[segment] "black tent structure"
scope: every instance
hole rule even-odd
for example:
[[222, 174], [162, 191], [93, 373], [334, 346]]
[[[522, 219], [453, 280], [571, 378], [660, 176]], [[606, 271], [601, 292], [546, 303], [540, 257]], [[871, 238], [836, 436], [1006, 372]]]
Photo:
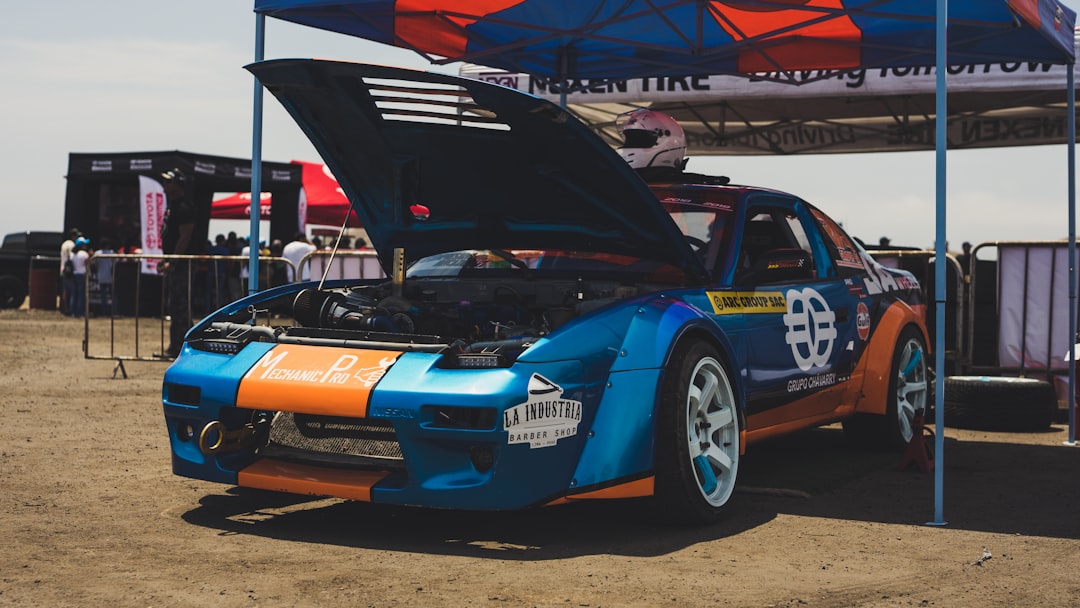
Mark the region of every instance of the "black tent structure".
[[[194, 238], [201, 242], [207, 239], [212, 199], [216, 192], [247, 191], [252, 184], [252, 164], [249, 159], [233, 158], [174, 150], [168, 151], [94, 153], [70, 153], [68, 162], [64, 224], [65, 231], [77, 227], [94, 242], [105, 237], [117, 247], [140, 244], [141, 233], [139, 191], [139, 176], [155, 178], [167, 170], [178, 168], [190, 177], [188, 194], [196, 205], [200, 220], [195, 229]], [[275, 206], [270, 225], [270, 238], [290, 239], [298, 227], [298, 205], [302, 183], [300, 166], [290, 163], [263, 162], [262, 167], [262, 190], [274, 193], [274, 201], [281, 201], [280, 206]]]

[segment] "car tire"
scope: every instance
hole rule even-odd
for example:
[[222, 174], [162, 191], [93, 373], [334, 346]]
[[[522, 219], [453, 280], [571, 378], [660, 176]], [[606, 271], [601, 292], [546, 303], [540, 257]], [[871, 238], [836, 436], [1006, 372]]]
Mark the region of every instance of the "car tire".
[[9, 275], [0, 276], [0, 308], [5, 309], [17, 308], [21, 306], [26, 296], [26, 288], [18, 277]]
[[1057, 407], [1057, 396], [1053, 385], [1048, 382], [1031, 378], [972, 376], [954, 376], [945, 378], [944, 414], [946, 426], [982, 430], [1009, 431], [1040, 431], [1051, 426]]
[[931, 385], [928, 380], [927, 352], [921, 332], [912, 325], [902, 329], [895, 346], [890, 371], [886, 412], [884, 416], [860, 413], [844, 421], [843, 428], [846, 435], [860, 446], [898, 451], [905, 450], [913, 435], [913, 421], [917, 414], [927, 415]]
[[732, 376], [715, 348], [706, 342], [690, 340], [678, 344], [666, 369], [658, 411], [655, 462], [655, 504], [660, 518], [670, 523], [683, 524], [707, 524], [717, 520], [733, 494], [740, 457], [740, 422]]

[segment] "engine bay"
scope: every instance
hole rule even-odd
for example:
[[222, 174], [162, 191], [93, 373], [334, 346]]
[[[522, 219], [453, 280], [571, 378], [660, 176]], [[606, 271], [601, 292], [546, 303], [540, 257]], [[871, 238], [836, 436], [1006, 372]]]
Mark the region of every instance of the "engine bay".
[[462, 353], [500, 353], [512, 359], [538, 339], [575, 318], [616, 301], [630, 298], [659, 287], [602, 280], [568, 279], [538, 280], [534, 278], [468, 279], [458, 277], [414, 279], [400, 283], [388, 280], [379, 283], [317, 289], [305, 288], [273, 297], [259, 304], [217, 316], [202, 331], [189, 336], [189, 344], [198, 349], [219, 352], [234, 352], [243, 344], [254, 341]]

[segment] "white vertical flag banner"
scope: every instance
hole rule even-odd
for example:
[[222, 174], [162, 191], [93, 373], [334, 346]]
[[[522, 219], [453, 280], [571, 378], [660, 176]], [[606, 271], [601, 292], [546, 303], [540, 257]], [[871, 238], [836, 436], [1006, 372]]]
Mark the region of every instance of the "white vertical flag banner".
[[[142, 250], [144, 254], [162, 254], [161, 228], [166, 207], [166, 199], [163, 185], [154, 179], [144, 176], [140, 176], [140, 212], [142, 231]], [[159, 260], [147, 258], [142, 261], [142, 274], [157, 274], [157, 267]]]
[[306, 233], [307, 227], [308, 205], [305, 190], [302, 186], [299, 193], [298, 210], [298, 230]]

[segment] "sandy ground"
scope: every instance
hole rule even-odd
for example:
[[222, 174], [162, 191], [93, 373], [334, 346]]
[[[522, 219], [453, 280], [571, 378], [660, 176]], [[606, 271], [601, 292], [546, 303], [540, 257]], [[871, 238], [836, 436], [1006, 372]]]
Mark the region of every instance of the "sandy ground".
[[[39, 606], [692, 606], [955, 607], [1076, 606], [1080, 599], [1080, 449], [1065, 445], [1066, 425], [1038, 434], [996, 434], [946, 429], [944, 526], [925, 525], [936, 516], [931, 474], [897, 471], [898, 456], [861, 452], [845, 446], [838, 428], [828, 427], [751, 448], [743, 461], [738, 492], [724, 521], [710, 528], [675, 528], [648, 523], [639, 504], [630, 501], [593, 503], [514, 513], [483, 513], [413, 510], [244, 490], [172, 476], [160, 402], [160, 382], [167, 363], [129, 360], [120, 371], [109, 354], [128, 355], [136, 340], [132, 320], [118, 321], [115, 346], [108, 340], [108, 320], [92, 320], [91, 360], [82, 355], [83, 323], [51, 311], [0, 310], [0, 605]], [[145, 319], [139, 330], [141, 355], [150, 355], [160, 337], [160, 323]]]

